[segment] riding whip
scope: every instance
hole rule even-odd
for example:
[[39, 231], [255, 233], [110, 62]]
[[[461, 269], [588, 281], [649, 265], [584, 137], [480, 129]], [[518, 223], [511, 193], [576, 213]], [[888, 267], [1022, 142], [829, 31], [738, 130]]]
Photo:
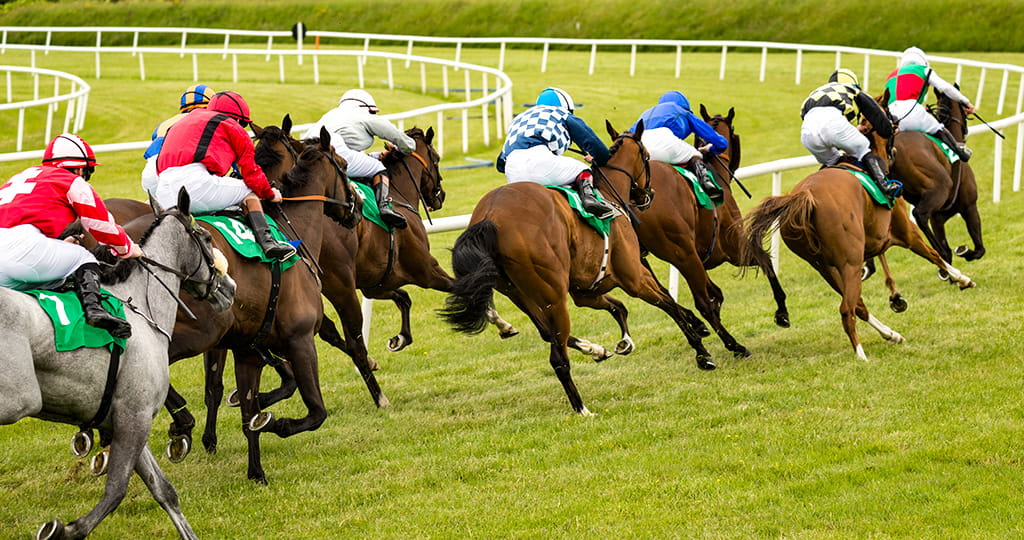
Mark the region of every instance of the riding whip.
[[748, 199], [752, 199], [752, 195], [743, 184], [733, 173], [717, 154], [710, 153], [728, 173], [732, 181], [736, 183], [742, 190], [748, 198]]
[[984, 120], [976, 113], [972, 113], [973, 116], [987, 127], [994, 133], [1000, 137], [1000, 138], [1005, 139], [1005, 135], [1001, 133], [1001, 132], [994, 128]]

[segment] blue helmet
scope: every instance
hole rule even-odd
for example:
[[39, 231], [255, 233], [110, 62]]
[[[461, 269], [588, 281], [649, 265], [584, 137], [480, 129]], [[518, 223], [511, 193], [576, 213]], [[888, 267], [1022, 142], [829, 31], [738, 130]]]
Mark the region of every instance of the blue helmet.
[[687, 110], [691, 110], [689, 102], [685, 95], [678, 91], [670, 91], [662, 95], [657, 103], [674, 103]]
[[563, 90], [555, 87], [548, 87], [539, 94], [536, 101], [536, 105], [544, 105], [563, 108], [573, 114], [575, 105], [570, 95]]

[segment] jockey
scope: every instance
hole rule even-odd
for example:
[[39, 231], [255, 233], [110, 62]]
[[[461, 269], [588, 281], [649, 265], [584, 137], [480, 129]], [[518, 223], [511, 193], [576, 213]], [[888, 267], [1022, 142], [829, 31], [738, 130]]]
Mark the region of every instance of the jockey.
[[613, 206], [596, 198], [590, 166], [563, 154], [574, 143], [580, 146], [587, 162], [600, 166], [605, 164], [609, 157], [609, 149], [605, 144], [583, 120], [574, 115], [575, 104], [569, 94], [558, 88], [548, 87], [537, 96], [536, 105], [515, 117], [509, 127], [505, 142], [496, 162], [497, 170], [506, 174], [509, 183], [525, 181], [558, 186], [575, 184], [583, 206], [586, 211], [601, 219], [609, 218], [616, 212]]
[[152, 141], [143, 154], [146, 164], [141, 176], [143, 189], [151, 196], [155, 195], [156, 186], [158, 178], [156, 166], [157, 158], [168, 130], [176, 123], [183, 118], [186, 113], [198, 108], [206, 108], [214, 92], [209, 86], [198, 84], [190, 87], [184, 91], [180, 99], [179, 114], [167, 119], [156, 127], [152, 134]]
[[[268, 257], [284, 261], [296, 253], [295, 247], [272, 238], [263, 210], [261, 199], [277, 202], [282, 200], [280, 191], [270, 185], [262, 169], [254, 162], [254, 144], [245, 129], [251, 122], [249, 106], [240, 95], [232, 91], [216, 93], [205, 109], [197, 109], [184, 116], [167, 134], [157, 161], [159, 180], [156, 190], [156, 201], [165, 207], [176, 206], [178, 190], [185, 186], [190, 195], [192, 208], [197, 213], [214, 212], [242, 203], [257, 242]], [[234, 163], [238, 165], [242, 179], [227, 176]]]
[[[716, 205], [723, 201], [723, 192], [714, 182], [708, 179], [706, 167], [702, 159], [702, 152], [709, 150], [716, 154], [724, 152], [728, 145], [728, 141], [705, 122], [691, 111], [689, 101], [680, 91], [670, 91], [661, 96], [657, 105], [645, 111], [630, 129], [635, 132], [638, 122], [642, 120], [645, 128], [641, 138], [652, 159], [675, 165], [686, 166], [694, 173], [704, 190]], [[707, 143], [698, 149], [684, 141], [692, 132]]]
[[890, 182], [886, 177], [884, 160], [870, 151], [870, 140], [851, 123], [861, 114], [866, 118], [882, 137], [888, 138], [893, 135], [893, 127], [886, 113], [872, 97], [861, 91], [857, 76], [849, 69], [839, 69], [832, 73], [827, 84], [815, 89], [803, 103], [801, 111], [803, 122], [801, 128], [801, 142], [815, 157], [817, 161], [827, 167], [836, 165], [842, 157], [840, 150], [856, 159], [858, 164], [868, 172], [881, 191], [890, 197], [898, 196], [902, 186], [899, 182]]
[[99, 243], [107, 245], [115, 255], [124, 258], [141, 257], [143, 253], [111, 216], [101, 198], [87, 182], [98, 164], [90, 146], [74, 134], [64, 133], [54, 138], [45, 149], [41, 166], [33, 166], [15, 175], [0, 187], [0, 250], [5, 254], [0, 260], [0, 285], [18, 290], [57, 288], [68, 276], [74, 275], [74, 289], [81, 301], [87, 324], [107, 330], [115, 337], [126, 338], [132, 334], [128, 321], [108, 313], [101, 305], [98, 260], [72, 236], [62, 241], [60, 235], [76, 218]]
[[365, 184], [368, 180], [373, 189], [382, 220], [390, 227], [402, 229], [408, 225], [405, 217], [391, 207], [390, 191], [390, 180], [380, 159], [380, 153], [363, 153], [373, 145], [375, 136], [395, 145], [401, 153], [408, 155], [416, 151], [416, 142], [384, 118], [377, 116], [379, 110], [370, 94], [362, 89], [351, 89], [343, 94], [337, 107], [325, 113], [305, 134], [305, 138], [317, 138], [323, 125], [332, 134], [331, 143], [337, 153], [348, 162], [347, 174], [353, 179]]
[[926, 98], [929, 84], [934, 86], [936, 90], [954, 101], [964, 105], [966, 114], [974, 113], [975, 108], [968, 98], [953, 85], [944, 80], [935, 73], [922, 50], [916, 47], [910, 47], [903, 52], [899, 61], [899, 68], [890, 74], [885, 86], [889, 91], [889, 109], [901, 130], [909, 130], [922, 131], [939, 139], [948, 145], [964, 163], [971, 157], [971, 151], [962, 143], [957, 143], [950, 132], [923, 106], [919, 106]]

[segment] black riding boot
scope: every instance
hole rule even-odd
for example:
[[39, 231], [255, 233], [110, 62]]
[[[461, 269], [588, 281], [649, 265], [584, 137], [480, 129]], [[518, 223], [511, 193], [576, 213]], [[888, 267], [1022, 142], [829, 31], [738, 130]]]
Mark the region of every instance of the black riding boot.
[[956, 141], [951, 133], [947, 129], [943, 128], [931, 135], [936, 137], [949, 146], [964, 163], [968, 162], [973, 153], [963, 144]]
[[407, 223], [406, 219], [403, 215], [392, 208], [390, 199], [388, 186], [382, 179], [372, 185], [382, 221], [387, 225], [393, 228], [402, 229], [407, 228]]
[[890, 181], [886, 178], [885, 167], [882, 158], [872, 153], [868, 153], [861, 160], [865, 168], [875, 183], [886, 197], [894, 198], [900, 195], [902, 187], [902, 183]]
[[263, 212], [257, 211], [249, 211], [247, 215], [249, 223], [253, 231], [254, 237], [267, 257], [283, 261], [296, 254], [296, 249], [290, 244], [278, 241], [272, 237], [266, 218]]
[[612, 217], [615, 213], [615, 208], [608, 203], [600, 200], [596, 198], [593, 186], [593, 177], [590, 171], [583, 171], [577, 176], [576, 183], [576, 189], [580, 196], [582, 206], [585, 210], [599, 219], [606, 219]]
[[119, 338], [128, 338], [131, 334], [131, 325], [125, 320], [110, 314], [102, 307], [99, 278], [99, 266], [95, 263], [86, 263], [74, 271], [74, 288], [81, 302], [87, 324], [106, 330], [113, 336]]
[[715, 206], [720, 205], [724, 199], [724, 195], [723, 191], [714, 181], [710, 175], [711, 173], [704, 163], [702, 159], [698, 158], [693, 158], [690, 163], [692, 171], [698, 179], [702, 188], [709, 197]]

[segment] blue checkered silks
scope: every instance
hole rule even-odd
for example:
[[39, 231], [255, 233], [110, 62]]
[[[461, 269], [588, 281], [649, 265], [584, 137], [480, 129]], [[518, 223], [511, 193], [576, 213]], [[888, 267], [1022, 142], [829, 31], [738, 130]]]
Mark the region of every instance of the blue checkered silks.
[[558, 107], [541, 105], [535, 106], [516, 117], [510, 125], [507, 137], [500, 156], [505, 157], [514, 150], [529, 148], [540, 145], [544, 145], [556, 155], [561, 155], [568, 149], [572, 141], [569, 133], [564, 124], [571, 113], [565, 109]]

